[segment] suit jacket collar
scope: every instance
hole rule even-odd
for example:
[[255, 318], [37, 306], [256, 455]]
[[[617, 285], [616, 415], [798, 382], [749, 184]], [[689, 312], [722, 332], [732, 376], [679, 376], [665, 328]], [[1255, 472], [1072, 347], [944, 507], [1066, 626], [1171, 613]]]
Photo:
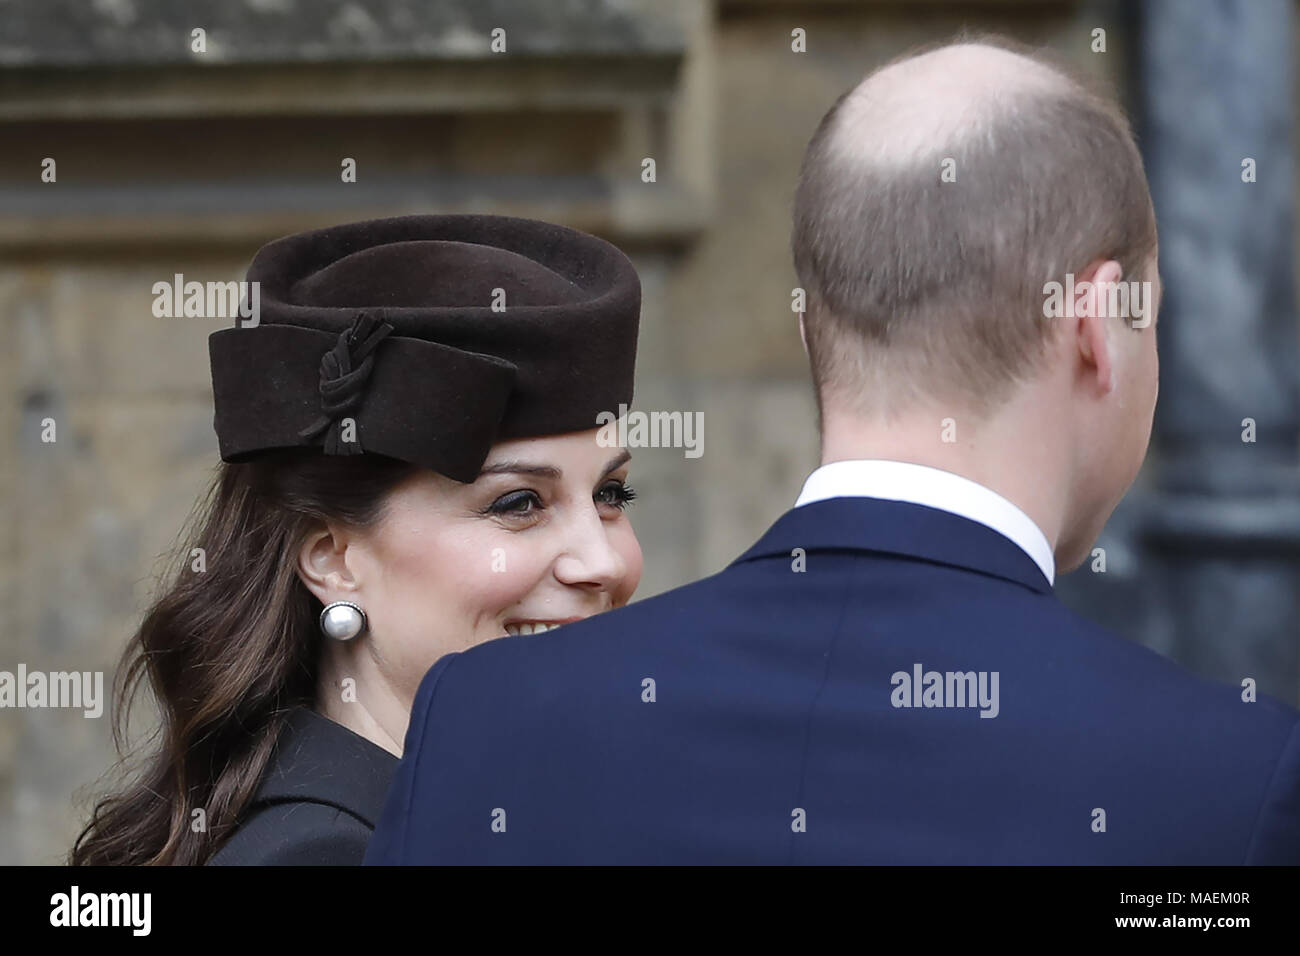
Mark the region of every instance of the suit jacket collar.
[[398, 761], [397, 757], [365, 738], [307, 707], [294, 707], [280, 736], [254, 802], [304, 801], [328, 804], [347, 811], [373, 828], [377, 823]]
[[1040, 593], [1051, 594], [1053, 589], [1034, 560], [1013, 541], [983, 524], [945, 511], [914, 503], [864, 497], [836, 497], [797, 507], [782, 515], [753, 547], [737, 558], [733, 565], [764, 557], [780, 555], [789, 558], [794, 548], [889, 553], [969, 570], [1006, 579]]

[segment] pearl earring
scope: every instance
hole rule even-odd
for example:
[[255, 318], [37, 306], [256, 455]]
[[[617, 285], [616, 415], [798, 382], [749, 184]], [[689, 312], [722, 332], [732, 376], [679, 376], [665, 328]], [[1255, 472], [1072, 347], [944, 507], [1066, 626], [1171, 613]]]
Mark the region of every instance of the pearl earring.
[[365, 629], [367, 621], [364, 611], [358, 605], [345, 601], [336, 601], [323, 608], [320, 617], [320, 630], [329, 638], [340, 641], [350, 641]]

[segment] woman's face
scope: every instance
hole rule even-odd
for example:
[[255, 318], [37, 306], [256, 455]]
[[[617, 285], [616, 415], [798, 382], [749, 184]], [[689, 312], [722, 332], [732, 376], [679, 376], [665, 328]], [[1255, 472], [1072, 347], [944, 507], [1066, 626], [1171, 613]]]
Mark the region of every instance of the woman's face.
[[627, 485], [629, 453], [597, 444], [597, 428], [586, 432], [503, 442], [493, 446], [477, 480], [466, 485], [427, 471], [397, 487], [388, 500], [386, 516], [373, 528], [347, 538], [346, 549], [325, 543], [344, 564], [352, 587], [326, 592], [312, 588], [324, 600], [350, 600], [365, 609], [369, 631], [359, 639], [384, 684], [408, 709], [424, 673], [444, 654], [498, 638], [531, 634], [625, 605], [639, 582], [643, 564], [639, 545], [624, 509], [633, 495]]

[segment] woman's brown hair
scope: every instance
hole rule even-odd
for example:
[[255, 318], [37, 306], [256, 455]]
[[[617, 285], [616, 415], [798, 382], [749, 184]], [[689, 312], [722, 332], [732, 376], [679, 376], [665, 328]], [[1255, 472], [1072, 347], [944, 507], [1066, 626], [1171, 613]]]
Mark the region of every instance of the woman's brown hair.
[[[176, 551], [163, 593], [151, 605], [127, 647], [116, 676], [114, 738], [119, 754], [125, 755], [131, 706], [147, 680], [161, 719], [144, 764], [130, 784], [99, 799], [68, 857], [72, 865], [204, 864], [231, 835], [257, 789], [290, 707], [315, 701], [320, 634], [316, 623], [322, 605], [296, 574], [298, 551], [308, 530], [330, 521], [364, 529], [382, 519], [388, 493], [421, 468], [380, 455], [327, 456], [317, 449], [280, 451], [244, 464], [222, 463], [209, 489], [196, 506], [188, 527], [195, 530]], [[202, 566], [193, 549], [201, 548]], [[124, 755], [117, 770], [127, 769]]]

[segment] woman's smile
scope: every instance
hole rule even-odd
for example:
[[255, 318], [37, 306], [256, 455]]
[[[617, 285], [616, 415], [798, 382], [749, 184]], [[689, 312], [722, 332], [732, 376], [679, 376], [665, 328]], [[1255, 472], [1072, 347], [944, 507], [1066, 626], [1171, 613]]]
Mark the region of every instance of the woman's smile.
[[602, 611], [597, 611], [587, 614], [558, 619], [527, 619], [515, 618], [507, 620], [503, 626], [507, 636], [517, 636], [544, 633], [569, 623], [584, 619]]

